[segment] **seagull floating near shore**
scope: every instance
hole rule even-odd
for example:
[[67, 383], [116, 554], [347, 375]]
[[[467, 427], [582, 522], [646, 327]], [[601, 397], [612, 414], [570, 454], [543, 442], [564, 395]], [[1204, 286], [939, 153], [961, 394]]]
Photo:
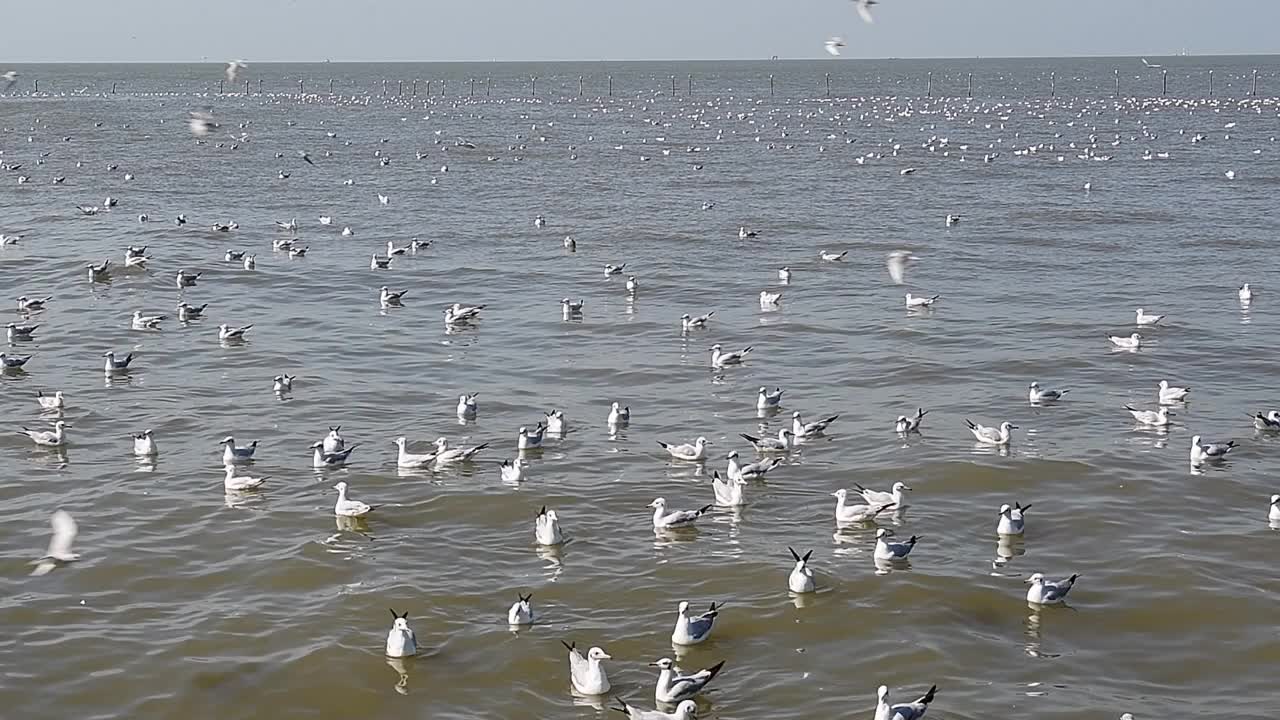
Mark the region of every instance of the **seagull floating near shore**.
[[338, 497], [335, 503], [334, 510], [335, 515], [339, 517], [358, 518], [363, 517], [377, 508], [356, 500], [348, 499], [348, 486], [346, 482], [339, 482], [332, 487], [338, 492]]
[[402, 436], [395, 439], [393, 442], [398, 448], [397, 461], [397, 467], [409, 469], [418, 469], [428, 467], [434, 463], [436, 459], [436, 453], [417, 454], [409, 453], [406, 449], [408, 441], [406, 437]]
[[1142, 338], [1140, 334], [1136, 332], [1127, 337], [1111, 335], [1107, 336], [1110, 342], [1118, 348], [1134, 350], [1139, 349], [1142, 345]]
[[33, 357], [29, 355], [25, 356], [10, 355], [0, 352], [0, 370], [18, 370], [28, 363]]
[[873, 553], [874, 560], [885, 561], [898, 561], [905, 560], [914, 548], [918, 540], [918, 536], [913, 535], [906, 542], [895, 542], [888, 539], [894, 535], [893, 531], [886, 528], [880, 528], [876, 534], [876, 544]]
[[1078, 574], [1074, 574], [1065, 580], [1053, 581], [1047, 581], [1042, 573], [1036, 572], [1025, 581], [1030, 584], [1026, 597], [1028, 602], [1038, 605], [1057, 605], [1062, 604], [1078, 578]]
[[672, 704], [691, 699], [699, 694], [710, 684], [723, 668], [725, 661], [720, 662], [713, 666], [689, 675], [681, 675], [676, 672], [674, 662], [668, 658], [663, 658], [649, 665], [660, 669], [655, 692], [655, 698], [658, 703]]
[[613, 699], [620, 705], [612, 709], [628, 716], [629, 720], [695, 720], [697, 715], [697, 703], [692, 700], [685, 700], [678, 704], [674, 712], [668, 713], [661, 710], [645, 710], [629, 704], [619, 697]]
[[130, 365], [134, 358], [132, 353], [127, 354], [123, 359], [117, 359], [115, 353], [111, 351], [106, 351], [103, 356], [105, 358], [104, 369], [107, 374], [118, 372], [124, 372], [128, 370]]
[[398, 614], [394, 609], [390, 609], [393, 619], [393, 625], [388, 634], [385, 645], [385, 656], [393, 658], [403, 658], [417, 655], [416, 635], [407, 623], [408, 611]]
[[72, 548], [78, 533], [78, 525], [69, 513], [60, 509], [53, 513], [51, 517], [52, 536], [44, 556], [31, 563], [35, 566], [30, 576], [44, 576], [60, 565], [80, 560], [80, 555], [74, 552]]
[[711, 356], [711, 366], [718, 369], [730, 365], [737, 365], [743, 363], [747, 355], [753, 351], [753, 346], [747, 346], [740, 351], [730, 352], [723, 352], [721, 345], [717, 343], [710, 348]]
[[999, 518], [997, 530], [997, 534], [1003, 536], [1020, 536], [1024, 534], [1025, 525], [1024, 512], [1030, 508], [1031, 504], [1024, 506], [1017, 503], [1012, 507], [1003, 503], [999, 512]]
[[935, 295], [928, 297], [913, 296], [911, 293], [905, 293], [905, 306], [909, 309], [919, 309], [931, 307], [936, 301], [940, 299], [940, 295]]
[[676, 624], [671, 636], [672, 644], [688, 646], [702, 643], [710, 636], [722, 605], [718, 606], [714, 601], [707, 612], [692, 616], [688, 615], [689, 604], [686, 600], [679, 603]]
[[919, 407], [914, 417], [902, 416], [898, 416], [895, 422], [895, 432], [901, 434], [918, 433], [923, 417], [929, 412]]
[[889, 689], [882, 684], [877, 691], [877, 706], [875, 714], [875, 720], [919, 720], [926, 714], [928, 706], [932, 703], [935, 697], [937, 686], [932, 686], [927, 693], [911, 703], [894, 705], [889, 702]]
[[435, 442], [437, 450], [437, 464], [441, 465], [456, 462], [467, 462], [475, 455], [489, 446], [487, 442], [475, 446], [451, 448], [446, 437], [439, 437]]
[[1163, 406], [1154, 411], [1136, 409], [1130, 405], [1123, 406], [1134, 418], [1140, 424], [1156, 427], [1164, 427], [1170, 425], [1169, 418], [1174, 416], [1167, 407]]
[[1029, 387], [1029, 401], [1034, 404], [1045, 404], [1054, 402], [1061, 399], [1070, 390], [1066, 389], [1062, 390], [1042, 389], [1038, 382], [1033, 381]]
[[652, 519], [654, 530], [663, 530], [692, 527], [698, 520], [711, 509], [712, 505], [704, 506], [696, 510], [680, 510], [668, 511], [665, 498], [659, 496], [648, 506], [655, 509]]
[[537, 544], [550, 547], [560, 545], [564, 542], [556, 511], [550, 510], [543, 506], [535, 519], [535, 539]]
[[809, 550], [802, 556], [796, 553], [794, 549], [788, 546], [788, 550], [795, 561], [795, 565], [788, 577], [788, 588], [793, 593], [800, 594], [811, 593], [815, 591], [814, 573], [808, 564], [813, 551]]
[[610, 412], [607, 419], [607, 423], [611, 428], [624, 427], [629, 424], [631, 415], [629, 407], [623, 407], [616, 401], [611, 404]]
[[158, 449], [153, 436], [153, 430], [147, 429], [140, 433], [133, 435], [133, 452], [135, 456], [144, 458], [158, 455]]
[[[737, 451], [732, 451], [725, 456], [728, 462], [727, 475], [732, 479], [745, 481], [752, 480], [762, 480], [766, 474], [776, 468], [783, 462], [782, 458], [774, 458], [755, 463], [740, 466], [737, 461], [739, 457]], [[790, 436], [788, 431], [782, 430], [778, 441]], [[788, 433], [787, 436], [783, 436], [782, 433]]]
[[65, 432], [66, 428], [70, 427], [65, 421], [59, 420], [54, 423], [54, 428], [52, 431], [32, 430], [26, 427], [22, 427], [18, 434], [25, 435], [38, 446], [49, 447], [61, 447], [65, 445], [67, 441], [67, 437]]
[[848, 491], [842, 488], [831, 494], [837, 498], [835, 512], [835, 520], [838, 525], [851, 525], [875, 520], [882, 512], [896, 507], [894, 503], [877, 504], [859, 504], [851, 505], [847, 504]]
[[577, 694], [587, 696], [599, 696], [608, 693], [611, 687], [607, 674], [602, 664], [603, 660], [611, 659], [610, 655], [598, 647], [591, 647], [584, 657], [576, 648], [576, 643], [561, 643], [568, 649], [569, 657], [571, 685]]
[[763, 410], [780, 407], [781, 402], [784, 391], [782, 388], [778, 387], [771, 391], [762, 385], [758, 390], [756, 408], [759, 410]]
[[1220, 460], [1236, 447], [1236, 443], [1232, 440], [1225, 443], [1201, 443], [1201, 435], [1194, 435], [1191, 440], [1190, 457], [1192, 463], [1201, 463], [1207, 460]]
[[37, 391], [36, 398], [41, 407], [42, 411], [60, 411], [64, 409], [65, 405], [64, 393], [61, 391], [56, 391], [52, 396], [46, 395], [41, 391]]
[[1183, 387], [1171, 386], [1167, 380], [1162, 379], [1159, 383], [1158, 388], [1158, 400], [1164, 404], [1173, 403], [1185, 400], [1189, 394], [1191, 388]]
[[1157, 324], [1166, 317], [1165, 315], [1155, 314], [1149, 314], [1145, 312], [1143, 308], [1137, 308], [1136, 313], [1135, 324], [1139, 326], [1152, 326]]
[[1009, 445], [1011, 438], [1011, 430], [1019, 427], [1008, 422], [1002, 422], [998, 428], [976, 424], [966, 418], [965, 422], [976, 440], [980, 443], [1002, 446]]

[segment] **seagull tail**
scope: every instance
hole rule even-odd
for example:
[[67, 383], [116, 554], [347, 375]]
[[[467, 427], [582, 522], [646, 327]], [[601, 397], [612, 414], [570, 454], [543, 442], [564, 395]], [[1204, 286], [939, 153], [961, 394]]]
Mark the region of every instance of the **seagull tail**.
[[562, 645], [567, 648], [571, 652], [575, 652], [576, 643], [572, 642], [566, 642], [561, 640]]
[[973, 422], [966, 418], [965, 421], [966, 425], [972, 430], [977, 428], [975, 427], [977, 427]]
[[620, 707], [611, 707], [610, 709], [630, 716], [630, 708], [625, 701], [618, 697], [614, 695], [614, 700], [619, 703]]
[[713, 504], [709, 504], [701, 508], [697, 511], [697, 515], [700, 516], [708, 512], [713, 506]]
[[717, 676], [724, 666], [726, 661], [723, 660], [718, 663], [712, 667], [708, 668], [709, 677], [707, 679], [708, 683]]
[[740, 436], [752, 444], [755, 445], [759, 444], [761, 440], [759, 437], [754, 437], [747, 434], [740, 434]]
[[925, 695], [920, 698], [917, 702], [923, 705], [928, 705], [933, 701], [938, 687], [934, 684]]
[[665, 450], [669, 450], [670, 446], [669, 444], [662, 441], [656, 441], [658, 445], [664, 449]]

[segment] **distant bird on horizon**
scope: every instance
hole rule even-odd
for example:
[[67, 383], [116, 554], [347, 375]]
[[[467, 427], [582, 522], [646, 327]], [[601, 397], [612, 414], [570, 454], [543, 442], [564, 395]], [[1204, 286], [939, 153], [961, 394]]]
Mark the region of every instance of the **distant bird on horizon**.
[[1155, 64], [1151, 63], [1144, 57], [1140, 59], [1144, 66], [1151, 69], [1159, 69], [1163, 67], [1161, 64]]

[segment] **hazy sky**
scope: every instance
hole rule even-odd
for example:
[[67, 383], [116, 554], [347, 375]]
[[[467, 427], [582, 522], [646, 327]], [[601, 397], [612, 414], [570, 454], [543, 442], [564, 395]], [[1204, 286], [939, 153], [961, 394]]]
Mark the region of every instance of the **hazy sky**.
[[1140, 55], [1175, 54], [1184, 48], [1195, 54], [1274, 53], [1280, 50], [1280, 0], [880, 0], [872, 27], [860, 22], [849, 0], [211, 0], [1, 0], [5, 30], [0, 63], [68, 61], [219, 61], [237, 57], [250, 61], [414, 61], [712, 59], [807, 58], [823, 56], [822, 43], [831, 34], [845, 37], [849, 57], [918, 57]]

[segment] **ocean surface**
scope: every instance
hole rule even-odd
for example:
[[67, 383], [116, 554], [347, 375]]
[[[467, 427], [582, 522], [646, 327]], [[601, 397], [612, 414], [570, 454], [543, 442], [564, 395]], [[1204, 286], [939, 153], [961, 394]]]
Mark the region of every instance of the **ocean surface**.
[[[728, 661], [699, 706], [701, 718], [872, 717], [878, 684], [903, 701], [939, 686], [929, 717], [964, 720], [1027, 716], [1045, 719], [1276, 717], [1280, 532], [1268, 525], [1268, 496], [1280, 491], [1280, 439], [1254, 430], [1248, 415], [1280, 406], [1277, 194], [1280, 190], [1280, 58], [1169, 57], [1020, 60], [418, 65], [251, 65], [219, 94], [222, 65], [25, 66], [0, 100], [0, 164], [0, 216], [0, 233], [23, 238], [0, 249], [3, 322], [39, 323], [34, 342], [13, 341], [4, 352], [33, 356], [24, 370], [1, 373], [0, 706], [10, 718], [590, 718], [613, 713], [571, 695], [564, 641], [605, 648], [615, 695], [652, 708], [655, 659], [673, 656], [689, 671]], [[726, 452], [753, 455], [740, 433], [774, 435], [794, 411], [840, 419], [748, 490], [745, 509], [710, 511], [693, 532], [654, 535], [648, 503], [662, 495], [674, 509], [706, 506]], [[834, 490], [910, 484], [909, 506], [879, 524], [920, 538], [907, 566], [881, 572], [872, 561], [875, 524], [836, 530]], [[417, 450], [443, 435], [456, 444], [490, 443], [472, 464], [435, 471], [397, 471], [392, 440], [403, 434]], [[570, 432], [529, 456], [523, 484], [503, 484], [498, 462], [516, 456], [516, 432], [555, 407], [566, 414]], [[711, 641], [676, 653], [669, 639], [679, 601], [725, 603]], [[224, 495], [219, 439], [260, 442], [250, 474], [270, 476], [260, 492]], [[58, 507], [77, 518], [79, 561], [30, 578]], [[1160, 379], [1193, 388], [1166, 433], [1137, 427], [1123, 407], [1154, 408]], [[69, 446], [40, 449], [14, 431], [51, 426], [35, 393], [65, 391]], [[1032, 609], [1023, 583], [1036, 571], [1055, 578], [1081, 574], [1066, 607]], [[313, 471], [309, 447], [336, 424], [356, 449], [346, 469]], [[390, 607], [409, 614], [422, 654], [401, 663], [383, 657]], [[805, 598], [788, 594], [789, 548], [812, 552], [820, 592]], [[1130, 334], [1136, 307], [1167, 315], [1136, 352], [1116, 351], [1105, 336]], [[555, 551], [534, 547], [533, 517], [554, 507], [571, 542]], [[997, 543], [997, 508], [1031, 503], [1023, 542]], [[964, 420], [1018, 425], [1007, 451], [974, 444]], [[378, 508], [361, 523], [335, 522], [336, 481]], [[1225, 462], [1193, 467], [1188, 455], [1192, 435], [1239, 444]], [[702, 436], [713, 443], [705, 466], [671, 461], [658, 445]], [[487, 306], [474, 328], [447, 333], [441, 312], [451, 303]], [[754, 348], [744, 366], [712, 370], [711, 344]], [[512, 633], [505, 610], [530, 591], [539, 622]], [[432, 245], [370, 271], [369, 256], [417, 237]], [[904, 287], [891, 284], [884, 259], [894, 249], [915, 252]], [[208, 107], [221, 127], [200, 142], [187, 130], [188, 112]], [[161, 452], [153, 462], [134, 459], [130, 434], [152, 428]], [[757, 387], [786, 388], [781, 414], [756, 413]], [[1071, 391], [1059, 404], [1031, 406], [1030, 381]], [[102, 352], [135, 353], [130, 374], [104, 377]], [[271, 250], [291, 217], [305, 258]], [[896, 436], [893, 419], [926, 408], [921, 435]], [[631, 407], [630, 427], [611, 433], [605, 421], [611, 401]], [[455, 398], [479, 392], [478, 421], [460, 425]], [[633, 297], [602, 269], [623, 262], [641, 286]], [[219, 343], [218, 324], [254, 325], [243, 345]], [[932, 312], [907, 312], [903, 294], [942, 295]], [[157, 331], [131, 330], [133, 311], [170, 316]], [[147, 245], [147, 269], [122, 269], [128, 245]], [[681, 334], [680, 315], [713, 312], [708, 328]], [[257, 253], [256, 271], [222, 261], [226, 249]], [[202, 320], [178, 323], [177, 302], [209, 305]], [[382, 285], [406, 291], [403, 308], [379, 308]], [[53, 299], [30, 317], [16, 311], [18, 295]], [[86, 263], [114, 262], [109, 282], [88, 282]], [[292, 394], [273, 395], [272, 376], [298, 375]], [[560, 298], [585, 299], [581, 318], [563, 318]], [[780, 307], [762, 311], [757, 294], [782, 289]], [[176, 288], [177, 270], [204, 273], [195, 287]], [[1242, 307], [1235, 288], [1247, 281], [1259, 295]], [[820, 262], [822, 251], [849, 251], [843, 263]], [[111, 212], [80, 214], [112, 196]]]

